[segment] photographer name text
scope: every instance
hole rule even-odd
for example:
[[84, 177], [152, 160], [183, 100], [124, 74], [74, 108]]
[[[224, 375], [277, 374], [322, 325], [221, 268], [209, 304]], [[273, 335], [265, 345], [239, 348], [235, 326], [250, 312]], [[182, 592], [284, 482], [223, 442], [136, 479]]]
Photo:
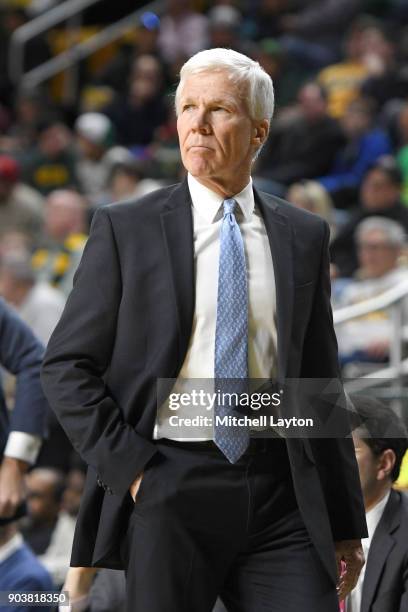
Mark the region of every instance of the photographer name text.
[[228, 416], [214, 416], [216, 417], [198, 415], [194, 417], [183, 417], [176, 415], [171, 415], [168, 420], [170, 426], [175, 427], [212, 427], [214, 423], [218, 427], [280, 427], [288, 429], [292, 427], [313, 427], [314, 423], [313, 419], [309, 418], [300, 418], [296, 417], [286, 418], [277, 418], [272, 415], [264, 415], [256, 417], [226, 415]]

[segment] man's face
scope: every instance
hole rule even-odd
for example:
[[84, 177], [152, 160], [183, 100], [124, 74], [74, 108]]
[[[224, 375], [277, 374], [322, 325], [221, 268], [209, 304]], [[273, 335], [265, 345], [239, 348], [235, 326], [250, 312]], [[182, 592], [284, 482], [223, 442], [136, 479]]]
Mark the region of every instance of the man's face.
[[49, 195], [46, 201], [45, 208], [45, 217], [44, 230], [48, 237], [57, 242], [63, 242], [70, 233], [83, 231], [82, 227], [83, 217], [83, 212], [81, 203], [77, 194], [65, 191], [54, 192]]
[[384, 495], [392, 486], [392, 479], [391, 475], [396, 461], [396, 455], [392, 449], [386, 449], [380, 454], [376, 455], [365, 441], [360, 436], [365, 434], [362, 431], [357, 429], [352, 434], [355, 452], [356, 456], [366, 512], [372, 508]]
[[364, 209], [369, 210], [375, 210], [392, 207], [398, 200], [400, 196], [400, 188], [392, 182], [388, 176], [380, 169], [373, 169], [368, 172], [363, 181], [361, 189], [361, 201]]
[[47, 235], [55, 240], [64, 240], [67, 233], [66, 226], [68, 225], [69, 217], [69, 211], [64, 206], [63, 201], [53, 196], [49, 196], [45, 206], [45, 221], [44, 228]]
[[34, 473], [32, 473], [27, 476], [27, 499], [29, 514], [34, 523], [41, 524], [51, 522], [57, 518], [59, 512], [60, 506], [55, 497], [54, 487], [53, 484], [43, 479]]
[[385, 233], [379, 230], [364, 231], [360, 236], [357, 245], [359, 265], [364, 274], [364, 278], [378, 278], [392, 271], [397, 266], [400, 249], [390, 243]]
[[72, 516], [77, 516], [84, 487], [85, 479], [85, 475], [79, 470], [72, 470], [67, 477], [67, 484], [62, 499], [62, 508]]
[[303, 115], [307, 120], [312, 121], [323, 117], [326, 113], [326, 103], [318, 86], [312, 83], [307, 85], [306, 85], [300, 90], [298, 99]]
[[376, 490], [377, 484], [378, 464], [378, 460], [373, 453], [369, 446], [353, 431], [353, 439], [356, 457], [358, 465], [362, 491], [365, 499], [372, 497], [372, 492]]
[[183, 164], [187, 170], [203, 184], [223, 194], [233, 195], [237, 185], [245, 181], [240, 190], [248, 183], [253, 156], [256, 150], [266, 139], [268, 128], [268, 120], [256, 121], [250, 118], [243, 88], [231, 81], [226, 71], [212, 71], [190, 76], [185, 80], [179, 99], [177, 127]]
[[69, 130], [63, 125], [55, 124], [44, 130], [39, 136], [38, 141], [39, 146], [43, 154], [51, 158], [56, 158], [66, 150], [70, 144], [71, 138]]

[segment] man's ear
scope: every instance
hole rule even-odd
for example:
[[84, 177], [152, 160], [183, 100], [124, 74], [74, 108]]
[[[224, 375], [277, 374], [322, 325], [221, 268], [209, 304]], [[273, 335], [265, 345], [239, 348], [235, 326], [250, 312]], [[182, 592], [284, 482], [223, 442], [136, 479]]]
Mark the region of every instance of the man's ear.
[[386, 449], [381, 455], [379, 459], [377, 476], [377, 480], [383, 480], [391, 477], [391, 473], [394, 467], [396, 460], [396, 455], [392, 449]]
[[252, 144], [258, 148], [263, 145], [267, 138], [269, 130], [269, 121], [266, 119], [254, 122], [252, 136]]

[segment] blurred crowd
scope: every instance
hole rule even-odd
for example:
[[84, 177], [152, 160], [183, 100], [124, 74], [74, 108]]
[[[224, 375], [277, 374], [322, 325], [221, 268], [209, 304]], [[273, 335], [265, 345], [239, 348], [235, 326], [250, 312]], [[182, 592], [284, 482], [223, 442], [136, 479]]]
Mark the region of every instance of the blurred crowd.
[[[8, 71], [11, 34], [33, 16], [28, 7], [4, 6], [0, 15], [0, 295], [20, 316], [45, 346], [64, 308], [96, 208], [108, 203], [134, 199], [184, 178], [178, 149], [173, 97], [179, 68], [191, 54], [208, 47], [229, 47], [255, 58], [274, 80], [277, 108], [268, 140], [252, 171], [255, 186], [325, 218], [331, 227], [331, 266], [333, 305], [335, 309], [369, 300], [408, 279], [407, 235], [408, 225], [408, 4], [402, 0], [220, 0], [212, 2], [181, 0], [166, 0], [161, 15], [146, 11], [112, 56], [95, 67], [84, 62], [80, 67], [78, 93], [67, 103], [49, 84], [29, 90], [15, 85]], [[29, 513], [21, 527], [25, 539], [50, 572], [55, 586], [63, 584], [68, 566], [70, 546], [84, 480], [84, 468], [52, 415], [48, 415], [50, 435], [27, 482]], [[384, 309], [337, 326], [341, 365], [388, 363], [391, 323], [389, 310]], [[32, 39], [26, 49], [24, 66], [27, 71], [53, 56], [50, 34]], [[6, 374], [3, 381], [10, 407], [13, 403], [16, 390]], [[408, 319], [408, 302], [403, 315]]]

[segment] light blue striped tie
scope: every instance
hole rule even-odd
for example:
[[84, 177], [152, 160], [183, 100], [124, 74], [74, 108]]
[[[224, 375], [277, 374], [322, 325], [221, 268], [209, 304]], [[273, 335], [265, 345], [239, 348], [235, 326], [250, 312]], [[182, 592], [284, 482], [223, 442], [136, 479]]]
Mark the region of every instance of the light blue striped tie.
[[[246, 389], [248, 374], [248, 301], [247, 274], [243, 239], [234, 214], [236, 203], [235, 199], [227, 199], [223, 201], [224, 213], [220, 235], [220, 244], [215, 351], [215, 360], [214, 375], [216, 386], [222, 393], [239, 393]], [[249, 445], [249, 428], [216, 424], [214, 431], [214, 441], [231, 463], [235, 463], [243, 454]], [[215, 405], [215, 417], [241, 416], [232, 405], [220, 403]]]

